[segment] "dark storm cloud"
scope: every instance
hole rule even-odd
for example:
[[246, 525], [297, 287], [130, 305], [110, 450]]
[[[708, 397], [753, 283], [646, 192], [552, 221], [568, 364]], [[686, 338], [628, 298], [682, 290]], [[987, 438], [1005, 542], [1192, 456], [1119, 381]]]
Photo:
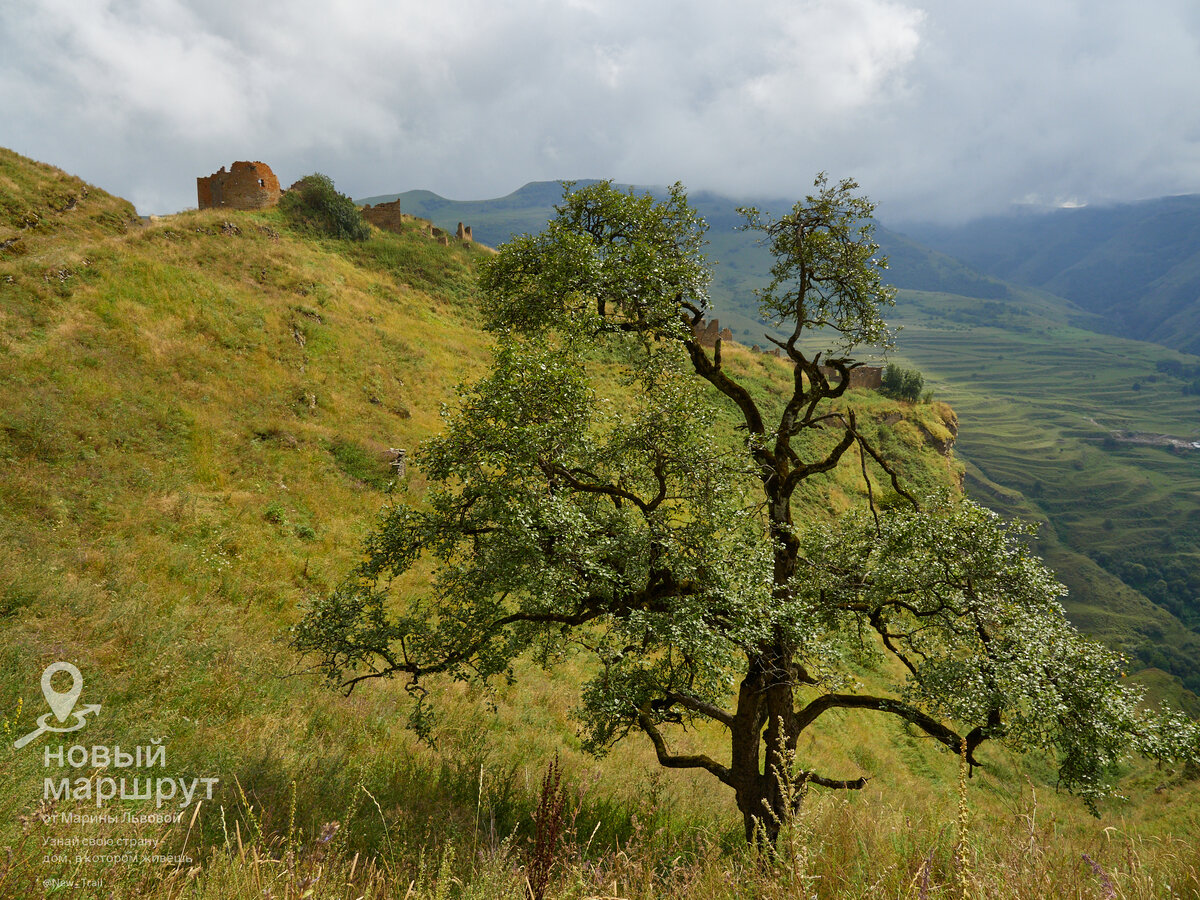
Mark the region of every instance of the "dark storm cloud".
[[774, 195], [803, 192], [817, 170], [855, 175], [892, 217], [959, 217], [1027, 201], [1047, 204], [1200, 190], [1200, 125], [1195, 114], [1200, 72], [1197, 14], [1186, 0], [1141, 3], [1006, 2], [987, 9], [950, 0], [905, 3], [880, 0], [757, 3], [465, 2], [440, 6], [383, 0], [246, 4], [192, 0], [0, 3], [1, 144], [72, 171], [134, 201], [143, 212], [171, 211], [194, 203], [194, 179], [236, 159], [264, 159], [285, 183], [314, 170], [324, 171], [354, 196], [425, 187], [460, 198], [502, 195], [529, 180], [590, 176]]

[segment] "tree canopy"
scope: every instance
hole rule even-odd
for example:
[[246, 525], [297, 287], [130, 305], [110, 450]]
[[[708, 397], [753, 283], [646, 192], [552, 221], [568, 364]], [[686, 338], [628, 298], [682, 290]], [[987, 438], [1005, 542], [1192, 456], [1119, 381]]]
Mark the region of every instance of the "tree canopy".
[[[860, 789], [872, 773], [786, 772], [801, 734], [836, 708], [898, 719], [978, 766], [980, 746], [993, 739], [1057, 754], [1061, 784], [1093, 803], [1110, 789], [1120, 755], [1132, 750], [1163, 758], [1197, 754], [1196, 728], [1184, 719], [1145, 713], [1121, 678], [1122, 659], [1071, 628], [1058, 601], [1064, 590], [1027, 548], [1027, 530], [950, 493], [919, 498], [859, 426], [847, 393], [854, 348], [892, 339], [882, 314], [893, 301], [871, 233], [871, 205], [849, 180], [833, 183], [820, 176], [814, 193], [778, 219], [743, 211], [776, 259], [760, 305], [791, 368], [784, 397], [769, 396], [726, 366], [721, 341], [706, 349], [694, 335], [707, 309], [704, 225], [677, 184], [661, 199], [596, 184], [567, 192], [546, 230], [505, 244], [482, 272], [486, 320], [497, 341], [491, 370], [445, 413], [445, 431], [425, 444], [417, 458], [431, 486], [428, 495], [388, 506], [366, 543], [363, 561], [337, 590], [315, 601], [294, 633], [294, 645], [346, 691], [365, 679], [401, 677], [414, 698], [414, 727], [427, 724], [423, 682], [433, 676], [484, 681], [512, 677], [514, 659], [533, 646], [547, 662], [570, 646], [592, 655], [596, 674], [580, 688], [578, 712], [588, 747], [598, 753], [631, 734], [649, 739], [663, 767], [704, 769], [735, 792], [748, 837], [772, 837], [788, 811], [788, 776], [831, 788]], [[886, 499], [870, 488], [866, 508], [840, 517], [797, 501], [800, 486], [846, 460], [887, 483]], [[700, 719], [716, 722], [729, 743], [719, 755], [672, 753], [672, 733]], [[880, 661], [869, 689], [848, 675], [847, 662]], [[420, 559], [433, 565], [429, 581], [401, 579]]]

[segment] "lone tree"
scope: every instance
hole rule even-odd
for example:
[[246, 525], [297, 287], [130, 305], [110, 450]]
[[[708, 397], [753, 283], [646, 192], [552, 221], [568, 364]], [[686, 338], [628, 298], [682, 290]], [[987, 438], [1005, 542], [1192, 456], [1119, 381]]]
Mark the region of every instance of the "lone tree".
[[[415, 699], [413, 725], [426, 725], [423, 681], [434, 674], [481, 681], [512, 676], [513, 659], [534, 647], [549, 661], [570, 643], [595, 654], [597, 674], [582, 687], [579, 711], [589, 749], [599, 752], [633, 732], [648, 737], [663, 767], [703, 769], [735, 792], [748, 840], [772, 840], [789, 813], [786, 777], [830, 788], [861, 789], [865, 775], [790, 769], [799, 736], [833, 709], [901, 720], [978, 766], [979, 745], [993, 738], [1057, 753], [1061, 784], [1093, 802], [1109, 788], [1116, 759], [1129, 749], [1161, 757], [1196, 753], [1196, 730], [1189, 722], [1140, 713], [1136, 693], [1121, 684], [1121, 659], [1070, 627], [1057, 600], [1064, 590], [1022, 543], [1026, 530], [964, 500], [913, 497], [844, 406], [853, 346], [890, 341], [880, 310], [893, 302], [871, 234], [871, 205], [849, 180], [831, 184], [821, 175], [812, 195], [777, 220], [743, 211], [774, 255], [771, 284], [760, 294], [762, 312], [788, 335], [778, 342], [794, 369], [784, 398], [755, 389], [693, 337], [706, 309], [705, 226], [677, 184], [663, 200], [618, 191], [606, 182], [567, 192], [544, 233], [512, 239], [483, 269], [487, 324], [497, 340], [491, 372], [462, 393], [442, 435], [426, 443], [418, 459], [433, 487], [421, 501], [390, 506], [366, 542], [364, 560], [338, 589], [314, 603], [294, 633], [294, 644], [347, 692], [362, 680], [402, 676]], [[803, 483], [845, 459], [887, 474], [889, 502], [837, 519], [793, 501]], [[671, 752], [671, 732], [699, 720], [720, 723], [730, 743], [720, 756]], [[885, 659], [869, 693], [845, 674], [847, 660]], [[424, 557], [434, 573], [428, 581], [406, 574]], [[832, 338], [820, 352], [812, 348], [809, 331]]]

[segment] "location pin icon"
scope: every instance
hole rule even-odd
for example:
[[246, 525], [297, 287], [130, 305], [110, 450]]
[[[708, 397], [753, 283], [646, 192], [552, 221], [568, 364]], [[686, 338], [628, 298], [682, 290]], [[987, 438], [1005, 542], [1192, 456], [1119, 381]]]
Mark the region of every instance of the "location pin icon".
[[[81, 692], [83, 684], [83, 678], [77, 667], [67, 662], [55, 662], [46, 667], [41, 678], [41, 685], [43, 693], [51, 709], [59, 722], [65, 722], [70, 714]], [[52, 677], [59, 672], [66, 672], [72, 677], [72, 687], [67, 692], [57, 692], [52, 685]]]

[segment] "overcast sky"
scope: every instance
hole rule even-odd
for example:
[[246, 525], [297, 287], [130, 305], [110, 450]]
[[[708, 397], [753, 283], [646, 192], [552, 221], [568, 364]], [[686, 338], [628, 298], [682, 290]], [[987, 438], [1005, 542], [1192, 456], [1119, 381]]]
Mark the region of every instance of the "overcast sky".
[[1200, 4], [1195, 0], [878, 0], [623, 2], [617, 0], [412, 2], [395, 0], [0, 0], [0, 145], [61, 167], [134, 202], [143, 214], [172, 212], [196, 204], [195, 179], [239, 159], [262, 159], [287, 183], [321, 170], [355, 198], [423, 187], [458, 200], [503, 196], [529, 181], [598, 176], [645, 185], [674, 182], [741, 195], [800, 197], [818, 170], [859, 179], [886, 222], [917, 218], [959, 219], [1009, 209], [1015, 203], [1094, 203], [1200, 191]]

